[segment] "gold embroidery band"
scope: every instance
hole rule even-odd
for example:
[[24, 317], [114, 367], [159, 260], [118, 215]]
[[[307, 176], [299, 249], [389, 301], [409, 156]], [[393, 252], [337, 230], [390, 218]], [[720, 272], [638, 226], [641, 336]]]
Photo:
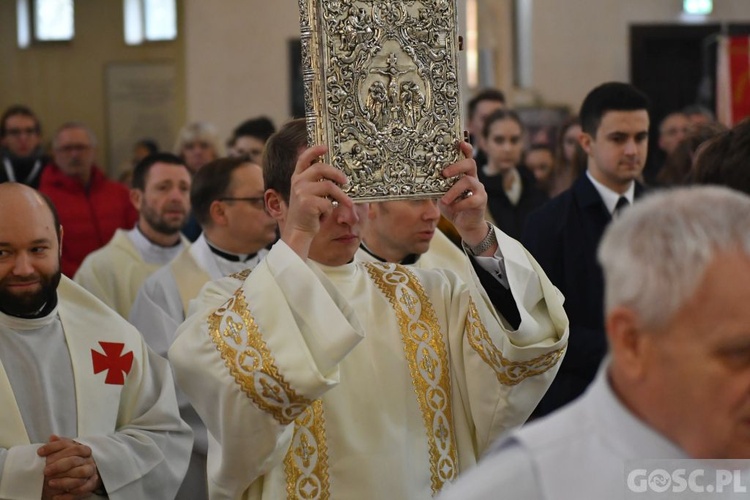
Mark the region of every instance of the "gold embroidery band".
[[494, 369], [498, 380], [501, 384], [509, 386], [517, 385], [527, 378], [542, 374], [557, 364], [562, 356], [565, 348], [561, 348], [557, 350], [526, 361], [512, 361], [504, 357], [502, 351], [498, 349], [492, 341], [485, 327], [480, 318], [474, 302], [471, 300], [469, 306], [469, 314], [466, 321], [466, 327], [468, 342], [484, 361]]
[[436, 315], [424, 290], [414, 275], [403, 266], [383, 263], [366, 263], [370, 275], [392, 305], [397, 315], [409, 368], [428, 437], [433, 494], [437, 494], [446, 483], [454, 480], [458, 472], [458, 463], [453, 426], [449, 364], [447, 350]]
[[284, 460], [287, 483], [287, 499], [294, 500], [326, 500], [330, 497], [329, 488], [328, 462], [322, 402], [317, 400], [296, 419], [292, 442]]
[[294, 421], [296, 417], [310, 405], [311, 401], [296, 394], [279, 372], [272, 355], [259, 332], [258, 327], [248, 309], [242, 287], [240, 287], [228, 302], [208, 317], [208, 330], [212, 340], [233, 377], [250, 399], [261, 409], [270, 414], [282, 425], [286, 425]]

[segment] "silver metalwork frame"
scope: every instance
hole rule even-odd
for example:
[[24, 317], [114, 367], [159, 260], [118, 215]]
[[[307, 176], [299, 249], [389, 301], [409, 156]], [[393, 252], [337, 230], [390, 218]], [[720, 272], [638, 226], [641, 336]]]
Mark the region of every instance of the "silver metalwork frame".
[[350, 181], [342, 189], [357, 202], [440, 197], [456, 180], [442, 177], [441, 169], [463, 158], [456, 144], [463, 139], [462, 108], [459, 91], [457, 15], [455, 0], [299, 0], [302, 50], [302, 63], [309, 144], [325, 144], [330, 147], [325, 161], [344, 172]]

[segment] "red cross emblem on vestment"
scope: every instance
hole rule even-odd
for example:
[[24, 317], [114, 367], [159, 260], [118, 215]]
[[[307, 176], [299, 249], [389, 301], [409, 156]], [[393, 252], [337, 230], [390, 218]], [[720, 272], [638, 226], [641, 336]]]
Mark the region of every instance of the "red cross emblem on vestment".
[[105, 353], [103, 354], [93, 349], [91, 350], [94, 370], [94, 375], [106, 370], [108, 371], [105, 380], [105, 384], [118, 385], [124, 385], [126, 375], [130, 372], [134, 358], [133, 351], [129, 352], [123, 355], [124, 343], [105, 342], [101, 341], [99, 343]]

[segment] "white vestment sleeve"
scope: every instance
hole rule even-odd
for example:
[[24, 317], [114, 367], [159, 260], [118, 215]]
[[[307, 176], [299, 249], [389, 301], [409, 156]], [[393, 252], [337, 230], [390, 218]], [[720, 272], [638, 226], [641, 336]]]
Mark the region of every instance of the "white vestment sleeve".
[[[176, 332], [183, 319], [184, 314], [177, 289], [173, 279], [167, 281], [171, 276], [163, 272], [168, 267], [162, 269], [147, 279], [139, 290], [130, 312], [129, 322], [136, 327], [143, 336], [149, 346], [159, 355], [166, 358], [168, 350], [174, 338]], [[172, 297], [165, 293], [171, 285], [174, 285]]]
[[568, 339], [568, 320], [562, 305], [562, 296], [547, 278], [541, 268], [518, 242], [497, 231], [499, 242], [502, 247], [507, 277], [521, 317], [519, 328], [513, 332], [500, 318], [478, 282], [473, 287], [462, 284], [452, 287], [454, 296], [449, 298], [450, 318], [449, 334], [454, 368], [465, 411], [474, 426], [477, 458], [503, 433], [524, 423], [548, 388], [559, 368]]
[[201, 310], [194, 300], [190, 308], [194, 311], [180, 328], [169, 354], [179, 386], [187, 395], [219, 446], [210, 440], [208, 474], [211, 500], [239, 498], [258, 479], [282, 461], [290, 442], [294, 419], [324, 393], [339, 383], [338, 363], [363, 339], [358, 321], [344, 301], [333, 297], [327, 284], [283, 242], [279, 242], [228, 301], [215, 312], [210, 298], [208, 307]]
[[157, 355], [142, 342], [142, 366], [134, 365], [122, 393], [115, 432], [103, 435], [78, 436], [78, 441], [89, 446], [110, 499], [115, 500], [131, 500], [137, 498], [167, 498], [175, 494], [182, 481], [188, 465], [192, 444], [192, 433], [188, 425], [179, 418], [173, 379], [169, 365], [166, 360]]
[[45, 459], [37, 454], [37, 450], [43, 445], [40, 444], [14, 446], [9, 449], [0, 449], [0, 465], [2, 465], [2, 472], [0, 476], [0, 498], [10, 500], [37, 500], [41, 498], [44, 477], [43, 472], [46, 463]]

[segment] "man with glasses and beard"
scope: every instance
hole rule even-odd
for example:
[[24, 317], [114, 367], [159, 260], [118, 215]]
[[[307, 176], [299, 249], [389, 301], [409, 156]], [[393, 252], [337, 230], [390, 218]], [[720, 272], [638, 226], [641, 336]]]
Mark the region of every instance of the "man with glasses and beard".
[[31, 188], [15, 183], [0, 184], [0, 405], [3, 409], [0, 431], [0, 498], [106, 498], [120, 500], [139, 498], [173, 498], [187, 467], [191, 440], [190, 429], [179, 417], [169, 365], [146, 346], [138, 331], [70, 279], [60, 276], [60, 254], [63, 232], [53, 205]]
[[132, 181], [131, 201], [139, 212], [139, 219], [136, 227], [128, 231], [119, 229], [107, 245], [86, 257], [73, 279], [127, 319], [139, 289], [147, 277], [178, 255], [186, 243], [180, 232], [186, 221], [190, 208], [189, 194], [191, 183], [191, 174], [181, 159], [170, 153], [158, 153], [145, 157], [135, 168]]

